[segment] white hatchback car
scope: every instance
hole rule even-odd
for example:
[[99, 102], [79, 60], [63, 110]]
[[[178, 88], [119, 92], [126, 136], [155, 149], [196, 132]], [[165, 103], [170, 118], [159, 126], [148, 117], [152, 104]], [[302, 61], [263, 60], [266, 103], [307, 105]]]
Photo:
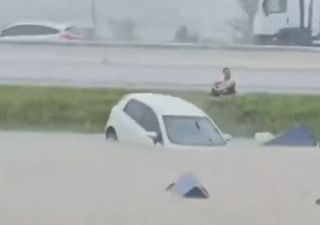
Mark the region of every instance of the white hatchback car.
[[73, 31], [73, 27], [67, 24], [60, 23], [44, 22], [26, 22], [22, 23], [16, 23], [2, 28], [0, 35], [0, 41], [26, 41], [30, 42], [45, 41], [61, 42], [78, 40], [81, 39], [81, 36], [74, 33]]
[[201, 147], [221, 146], [228, 142], [221, 131], [208, 115], [194, 105], [179, 98], [166, 95], [147, 93], [131, 94], [125, 96], [118, 104], [114, 106], [111, 112], [105, 128], [105, 133], [107, 140], [128, 143], [151, 145], [162, 145], [166, 147], [194, 146]]

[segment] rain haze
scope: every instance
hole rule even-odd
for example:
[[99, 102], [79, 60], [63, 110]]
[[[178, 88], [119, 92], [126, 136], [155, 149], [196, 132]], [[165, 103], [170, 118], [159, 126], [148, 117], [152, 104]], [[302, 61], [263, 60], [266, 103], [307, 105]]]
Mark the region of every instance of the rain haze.
[[[320, 62], [320, 47], [320, 10], [320, 0], [79, 0], [1, 0], [0, 17], [0, 74], [0, 225], [171, 225], [232, 225], [320, 225], [320, 180], [317, 172], [320, 168]], [[305, 22], [303, 15], [309, 15]], [[319, 7], [313, 7], [318, 1]]]
[[[96, 0], [96, 12], [98, 32], [108, 36], [108, 21], [115, 20], [131, 19], [136, 25], [137, 34], [140, 39], [148, 41], [166, 41], [172, 39], [177, 28], [182, 25], [186, 25], [204, 37], [209, 37], [220, 36], [226, 33], [230, 32], [226, 23], [233, 18], [238, 17], [240, 13], [240, 9], [235, 0], [226, 0], [222, 1], [216, 0], [153, 0]], [[1, 5], [0, 14], [1, 24], [32, 20], [37, 20], [41, 21], [46, 20], [62, 22], [68, 22], [74, 24], [88, 26], [92, 25], [91, 6], [93, 0], [35, 0], [30, 4], [30, 0], [3, 0]]]

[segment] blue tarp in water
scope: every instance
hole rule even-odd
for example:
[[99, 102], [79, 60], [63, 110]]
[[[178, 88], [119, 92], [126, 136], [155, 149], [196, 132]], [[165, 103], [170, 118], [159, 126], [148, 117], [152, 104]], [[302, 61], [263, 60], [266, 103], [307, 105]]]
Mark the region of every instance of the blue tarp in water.
[[316, 138], [309, 129], [308, 129], [304, 127], [297, 127], [277, 137], [264, 145], [269, 146], [279, 146], [300, 147], [316, 147], [318, 143], [317, 139]]

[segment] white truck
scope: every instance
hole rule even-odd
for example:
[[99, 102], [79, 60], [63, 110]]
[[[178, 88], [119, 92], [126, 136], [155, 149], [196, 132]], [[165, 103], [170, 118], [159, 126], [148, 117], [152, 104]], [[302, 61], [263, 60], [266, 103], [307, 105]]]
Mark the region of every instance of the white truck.
[[259, 0], [258, 10], [255, 18], [253, 31], [254, 35], [255, 44], [265, 45], [266, 44], [293, 45], [311, 45], [320, 40], [320, 0]]

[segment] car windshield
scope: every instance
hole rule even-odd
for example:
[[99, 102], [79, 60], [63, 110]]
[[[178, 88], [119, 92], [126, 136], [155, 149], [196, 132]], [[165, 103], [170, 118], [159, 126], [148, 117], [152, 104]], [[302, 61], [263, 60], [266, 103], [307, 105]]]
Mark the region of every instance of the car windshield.
[[264, 9], [267, 14], [269, 14], [282, 13], [286, 11], [287, 5], [287, 0], [265, 0], [264, 3]]
[[209, 119], [204, 117], [198, 117], [176, 116], [164, 116], [163, 118], [164, 122], [170, 142], [173, 144], [189, 146], [216, 146], [225, 144], [225, 140], [215, 126], [211, 123]]

